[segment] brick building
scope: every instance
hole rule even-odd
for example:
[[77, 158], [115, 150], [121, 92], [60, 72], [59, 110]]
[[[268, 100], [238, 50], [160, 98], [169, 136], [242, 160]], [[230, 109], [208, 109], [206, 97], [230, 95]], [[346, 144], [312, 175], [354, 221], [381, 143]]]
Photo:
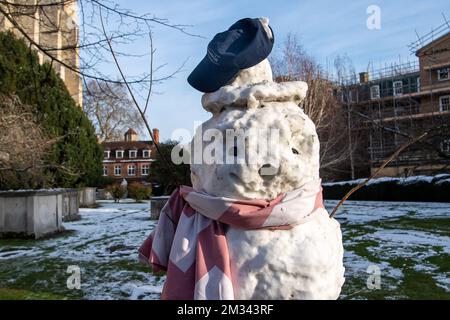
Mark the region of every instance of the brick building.
[[138, 141], [138, 135], [131, 127], [124, 135], [124, 141], [119, 141], [103, 142], [102, 145], [104, 150], [103, 171], [103, 175], [122, 181], [124, 178], [128, 183], [133, 182], [148, 182], [147, 179], [151, 169], [151, 164], [155, 159], [156, 150], [155, 143], [159, 143], [159, 129], [153, 129], [153, 135], [156, 141]]
[[[437, 29], [441, 33], [423, 37], [410, 47], [417, 58], [414, 62], [393, 65], [374, 71], [361, 73], [343, 84], [339, 90], [344, 108], [349, 118], [349, 126], [355, 139], [353, 158], [357, 155], [358, 160], [349, 159], [353, 178], [368, 176], [380, 167], [385, 160], [407, 141], [423, 132], [450, 124], [450, 31], [448, 25]], [[381, 172], [381, 176], [404, 176], [450, 172], [450, 133], [442, 129], [442, 134], [434, 134], [425, 143], [415, 144], [402, 153]]]
[[[66, 0], [59, 3], [56, 1], [45, 0], [37, 2], [36, 0], [10, 0], [9, 4], [1, 5], [5, 12], [9, 13], [9, 19], [0, 13], [0, 32], [10, 30], [18, 37], [22, 37], [22, 33], [15, 27], [14, 23], [37, 44], [44, 50], [46, 50], [54, 56], [72, 69], [78, 70], [80, 66], [78, 45], [79, 45], [78, 8], [77, 0]], [[69, 92], [77, 104], [82, 108], [82, 81], [78, 73], [57, 62], [53, 62], [53, 66], [56, 71], [64, 82]], [[38, 56], [41, 63], [50, 60], [48, 56], [38, 50]]]

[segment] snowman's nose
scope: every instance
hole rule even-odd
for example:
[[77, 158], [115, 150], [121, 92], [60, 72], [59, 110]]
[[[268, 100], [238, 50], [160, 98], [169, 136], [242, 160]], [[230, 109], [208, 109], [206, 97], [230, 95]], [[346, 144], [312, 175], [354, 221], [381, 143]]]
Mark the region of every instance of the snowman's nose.
[[271, 177], [277, 174], [278, 172], [278, 167], [275, 166], [269, 163], [265, 163], [267, 164], [262, 165], [258, 171], [259, 175], [263, 177]]

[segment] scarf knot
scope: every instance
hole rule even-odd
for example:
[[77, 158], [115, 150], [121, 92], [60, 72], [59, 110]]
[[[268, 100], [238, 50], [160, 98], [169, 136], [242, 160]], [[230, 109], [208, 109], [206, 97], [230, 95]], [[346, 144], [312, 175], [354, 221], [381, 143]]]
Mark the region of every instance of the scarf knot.
[[203, 192], [199, 192], [190, 187], [181, 186], [174, 191], [161, 211], [158, 225], [142, 245], [139, 250], [140, 257], [147, 263], [152, 266], [153, 272], [167, 271], [167, 277], [161, 298], [172, 300], [176, 299], [185, 300], [234, 300], [233, 278], [231, 273], [229, 252], [226, 237], [226, 225], [236, 229], [251, 230], [263, 229], [276, 230], [285, 230], [306, 222], [314, 218], [318, 208], [323, 208], [322, 190], [318, 179], [309, 183], [296, 190], [285, 193], [270, 201], [266, 200], [239, 200], [213, 196]]

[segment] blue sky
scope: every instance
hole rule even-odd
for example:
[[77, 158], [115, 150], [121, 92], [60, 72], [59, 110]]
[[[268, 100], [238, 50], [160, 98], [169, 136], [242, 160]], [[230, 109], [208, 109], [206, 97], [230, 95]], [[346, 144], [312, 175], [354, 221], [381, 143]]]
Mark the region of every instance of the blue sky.
[[[193, 132], [194, 121], [206, 121], [211, 116], [201, 108], [201, 93], [190, 87], [186, 80], [190, 72], [204, 56], [208, 42], [217, 33], [225, 30], [238, 19], [246, 17], [268, 17], [276, 39], [274, 51], [281, 45], [284, 38], [289, 32], [296, 34], [306, 50], [322, 64], [332, 63], [336, 55], [346, 55], [352, 60], [357, 72], [365, 70], [371, 61], [376, 69], [386, 62], [414, 60], [407, 46], [411, 42], [417, 39], [415, 31], [423, 35], [444, 22], [442, 12], [450, 20], [450, 3], [446, 0], [421, 1], [415, 0], [380, 1], [366, 0], [352, 1], [310, 0], [296, 1], [280, 0], [276, 1], [222, 0], [167, 0], [161, 1], [125, 0], [115, 0], [119, 5], [139, 13], [150, 13], [158, 17], [169, 19], [171, 23], [193, 25], [186, 30], [206, 38], [191, 37], [175, 30], [159, 26], [154, 27], [154, 43], [157, 50], [155, 57], [156, 65], [167, 64], [159, 73], [159, 77], [173, 72], [186, 60], [184, 68], [173, 78], [157, 86], [153, 95], [148, 116], [151, 126], [159, 128], [162, 140], [170, 138], [173, 131], [178, 128], [185, 128]], [[368, 16], [366, 12], [368, 5], [377, 5], [381, 10], [381, 30], [370, 30], [365, 26]], [[123, 58], [121, 62], [128, 75], [139, 74], [146, 66], [143, 59]], [[129, 50], [133, 52], [148, 52], [148, 43], [143, 41], [133, 45]]]

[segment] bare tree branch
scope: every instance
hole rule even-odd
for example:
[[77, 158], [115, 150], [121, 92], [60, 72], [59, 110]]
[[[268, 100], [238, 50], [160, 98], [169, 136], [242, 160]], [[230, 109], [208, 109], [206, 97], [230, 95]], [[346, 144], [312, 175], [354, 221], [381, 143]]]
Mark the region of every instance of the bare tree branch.
[[355, 192], [365, 186], [368, 182], [374, 178], [393, 160], [403, 151], [407, 148], [421, 140], [427, 136], [429, 132], [425, 132], [404, 144], [399, 148], [387, 159], [383, 163], [372, 175], [356, 186], [349, 191], [339, 202], [335, 207], [329, 217], [332, 218], [334, 217], [339, 207]]
[[[122, 78], [122, 79], [126, 86], [135, 106], [140, 114], [143, 121], [145, 125], [152, 140], [155, 141], [154, 137], [153, 132], [144, 113], [135, 97], [134, 93], [125, 76], [123, 72], [119, 62], [115, 54], [114, 50], [106, 32], [106, 31], [101, 11], [100, 9], [100, 19], [103, 31], [105, 38], [109, 40], [107, 42], [112, 56], [115, 62], [117, 68]], [[158, 143], [154, 143], [155, 146], [158, 153], [164, 161], [164, 165], [168, 165], [170, 167], [174, 168], [174, 164], [166, 158], [159, 148]], [[174, 175], [175, 183], [177, 178]]]

